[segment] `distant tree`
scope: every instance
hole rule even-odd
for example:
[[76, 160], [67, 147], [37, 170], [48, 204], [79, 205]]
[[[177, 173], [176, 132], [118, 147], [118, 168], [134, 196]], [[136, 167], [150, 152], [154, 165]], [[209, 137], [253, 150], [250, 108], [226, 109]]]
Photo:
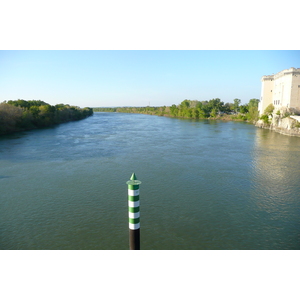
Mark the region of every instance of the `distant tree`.
[[239, 106], [241, 102], [241, 100], [236, 98], [234, 100], [234, 108], [237, 113], [239, 110]]
[[218, 112], [217, 108], [213, 108], [210, 113], [210, 117], [215, 118], [217, 116]]
[[254, 99], [250, 99], [248, 104], [249, 108], [252, 107], [258, 107], [258, 105], [260, 101], [259, 99], [253, 98]]
[[248, 113], [246, 115], [248, 120], [252, 122], [256, 122], [258, 120], [259, 116], [258, 108], [259, 100], [260, 99], [252, 98], [254, 99], [250, 99], [248, 105]]
[[176, 117], [178, 114], [178, 109], [176, 105], [174, 104], [170, 107], [170, 111], [171, 115], [172, 116]]
[[223, 104], [219, 98], [216, 98], [209, 100], [208, 104], [207, 104], [211, 112], [213, 110], [218, 113], [222, 111], [223, 111], [224, 102]]
[[227, 114], [231, 112], [232, 110], [232, 104], [230, 103], [225, 103], [223, 107], [223, 112]]
[[30, 100], [28, 101], [19, 99], [17, 100], [10, 100], [0, 104], [0, 134], [6, 134], [22, 130], [26, 130], [36, 128], [41, 128], [46, 126], [50, 126], [64, 122], [79, 120], [87, 117], [93, 115], [93, 110], [87, 107], [83, 109], [76, 106], [72, 106], [61, 104], [54, 106], [40, 100]]
[[23, 109], [7, 103], [1, 103], [0, 106], [0, 134], [6, 134], [11, 133], [17, 131], [22, 120], [23, 113]]
[[248, 105], [242, 105], [239, 107], [240, 113], [245, 114], [248, 112]]
[[186, 109], [190, 107], [190, 100], [185, 99], [185, 100], [181, 102], [180, 106], [182, 109]]
[[192, 108], [192, 118], [197, 119], [199, 119], [199, 109], [197, 108]]

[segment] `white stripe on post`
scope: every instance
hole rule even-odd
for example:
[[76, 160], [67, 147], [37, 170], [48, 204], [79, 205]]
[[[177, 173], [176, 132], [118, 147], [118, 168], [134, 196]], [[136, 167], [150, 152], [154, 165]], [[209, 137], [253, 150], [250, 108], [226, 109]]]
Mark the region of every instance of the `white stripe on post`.
[[140, 223], [136, 224], [129, 224], [129, 229], [134, 230], [141, 228], [140, 227]]
[[131, 207], [139, 207], [140, 205], [140, 201], [128, 201], [128, 206]]
[[135, 190], [128, 190], [128, 195], [131, 196], [138, 196], [139, 194], [139, 189]]
[[140, 212], [133, 213], [129, 212], [129, 218], [133, 219], [141, 217], [140, 216]]

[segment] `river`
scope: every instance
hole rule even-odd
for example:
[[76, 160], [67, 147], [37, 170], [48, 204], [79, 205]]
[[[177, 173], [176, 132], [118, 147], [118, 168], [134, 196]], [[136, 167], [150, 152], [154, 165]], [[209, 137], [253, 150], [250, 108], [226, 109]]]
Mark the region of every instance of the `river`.
[[121, 250], [129, 249], [128, 227], [127, 188], [126, 182], [134, 171], [140, 181], [141, 250], [222, 249], [300, 249], [300, 138], [284, 135], [241, 122], [229, 122], [205, 120], [198, 121], [136, 114], [108, 113], [95, 113], [92, 117], [79, 121], [62, 124], [55, 127], [19, 133], [0, 138], [0, 249], [94, 249]]

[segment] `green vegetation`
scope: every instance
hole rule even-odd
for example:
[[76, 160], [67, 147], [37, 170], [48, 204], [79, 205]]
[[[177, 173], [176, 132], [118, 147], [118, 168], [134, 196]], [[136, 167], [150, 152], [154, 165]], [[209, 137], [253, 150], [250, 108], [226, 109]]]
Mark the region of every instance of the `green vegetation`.
[[273, 113], [274, 109], [274, 105], [273, 104], [269, 104], [266, 108], [264, 112], [264, 114], [271, 115]]
[[273, 104], [269, 104], [264, 111], [264, 113], [260, 118], [265, 124], [269, 124], [270, 123], [269, 120], [269, 116], [272, 116], [272, 114], [274, 110], [274, 106]]
[[264, 114], [260, 117], [261, 121], [262, 119], [265, 124], [269, 124], [269, 116], [267, 114]]
[[0, 135], [7, 134], [20, 131], [46, 127], [66, 122], [80, 120], [92, 115], [93, 113], [93, 109], [87, 107], [82, 109], [76, 106], [71, 106], [67, 104], [59, 104], [52, 106], [40, 100], [30, 100], [28, 101], [20, 99], [16, 100], [11, 100], [0, 103]]
[[207, 101], [189, 100], [186, 99], [178, 105], [173, 104], [172, 106], [152, 107], [149, 106], [145, 107], [127, 107], [105, 108], [93, 108], [94, 112], [112, 112], [135, 113], [148, 114], [153, 115], [184, 118], [195, 119], [209, 119], [236, 120], [254, 122], [258, 120], [258, 107], [259, 99], [250, 99], [249, 103], [245, 105], [240, 105], [241, 101], [240, 99], [234, 99], [234, 103], [224, 103], [218, 98]]
[[286, 112], [284, 113], [282, 118], [286, 118], [290, 116], [292, 114], [290, 112]]
[[117, 108], [108, 107], [104, 107], [102, 108], [93, 108], [93, 111], [96, 112], [117, 112]]

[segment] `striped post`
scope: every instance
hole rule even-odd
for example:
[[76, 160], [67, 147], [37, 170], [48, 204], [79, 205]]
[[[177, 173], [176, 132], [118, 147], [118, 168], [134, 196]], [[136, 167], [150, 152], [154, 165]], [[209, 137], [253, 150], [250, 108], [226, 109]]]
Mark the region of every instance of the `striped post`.
[[139, 186], [141, 183], [141, 181], [137, 180], [135, 173], [133, 173], [129, 181], [125, 182], [128, 186], [128, 203], [129, 225], [129, 238], [130, 250], [140, 250], [140, 214], [139, 191]]

